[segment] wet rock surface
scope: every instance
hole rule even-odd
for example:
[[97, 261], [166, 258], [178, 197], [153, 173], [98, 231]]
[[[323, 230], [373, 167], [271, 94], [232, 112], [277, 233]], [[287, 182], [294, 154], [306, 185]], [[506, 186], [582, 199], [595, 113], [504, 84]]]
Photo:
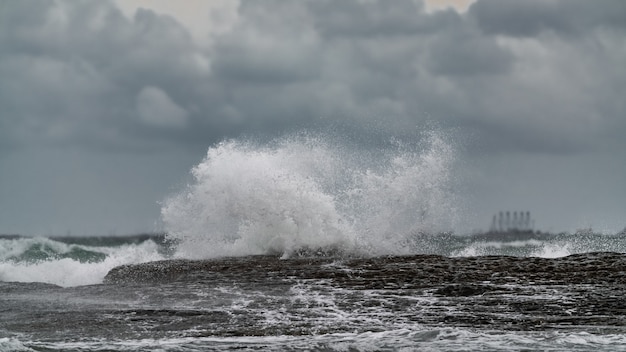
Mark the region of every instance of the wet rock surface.
[[[307, 331], [307, 327], [298, 325], [298, 316], [310, 314], [317, 309], [324, 313], [324, 304], [332, 305], [332, 309], [352, 314], [358, 318], [373, 314], [381, 322], [381, 329], [388, 322], [432, 325], [463, 326], [517, 330], [562, 329], [607, 332], [624, 332], [626, 324], [626, 255], [617, 253], [588, 253], [553, 259], [493, 256], [453, 258], [434, 255], [425, 255], [367, 258], [303, 258], [281, 259], [271, 256], [258, 256], [197, 261], [185, 260], [171, 260], [118, 267], [110, 271], [104, 283], [125, 286], [158, 283], [162, 285], [184, 284], [219, 286], [234, 285], [244, 290], [285, 293], [286, 310], [293, 313], [283, 327], [279, 324], [272, 327], [288, 334], [292, 329]], [[321, 301], [333, 303], [313, 303], [288, 297], [300, 286], [309, 296], [322, 297]], [[349, 332], [354, 326], [346, 323], [345, 329]], [[249, 323], [250, 329], [260, 328]]]

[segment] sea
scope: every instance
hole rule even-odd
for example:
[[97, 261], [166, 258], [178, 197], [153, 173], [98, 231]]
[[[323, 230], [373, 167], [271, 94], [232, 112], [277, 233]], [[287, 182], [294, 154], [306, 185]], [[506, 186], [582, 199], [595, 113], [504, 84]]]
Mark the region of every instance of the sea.
[[190, 171], [190, 181], [163, 198], [159, 233], [122, 236], [74, 236], [0, 235], [0, 351], [502, 351], [626, 351], [626, 234], [588, 231], [547, 233], [520, 223], [509, 223], [506, 229], [480, 232], [455, 230], [464, 214], [456, 188], [454, 143], [439, 133], [428, 133], [413, 146], [395, 141], [369, 152], [317, 136], [297, 135], [267, 143], [235, 139], [210, 147], [205, 158]]

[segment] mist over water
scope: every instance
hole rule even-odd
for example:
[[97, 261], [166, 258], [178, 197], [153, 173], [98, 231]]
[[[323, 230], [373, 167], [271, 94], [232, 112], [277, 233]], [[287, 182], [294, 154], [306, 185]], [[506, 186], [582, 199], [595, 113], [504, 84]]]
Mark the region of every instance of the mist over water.
[[300, 251], [346, 252], [372, 255], [409, 253], [416, 249], [409, 245], [415, 233], [448, 231], [455, 225], [457, 210], [452, 175], [455, 159], [455, 148], [443, 132], [429, 131], [417, 136], [416, 143], [394, 141], [376, 151], [362, 150], [347, 142], [326, 136], [303, 133], [287, 136], [264, 144], [245, 140], [229, 140], [210, 148], [205, 159], [192, 169], [193, 181], [183, 191], [165, 200], [162, 209], [162, 219], [169, 238], [178, 244], [177, 256], [195, 258], [260, 254], [279, 254], [290, 256]]

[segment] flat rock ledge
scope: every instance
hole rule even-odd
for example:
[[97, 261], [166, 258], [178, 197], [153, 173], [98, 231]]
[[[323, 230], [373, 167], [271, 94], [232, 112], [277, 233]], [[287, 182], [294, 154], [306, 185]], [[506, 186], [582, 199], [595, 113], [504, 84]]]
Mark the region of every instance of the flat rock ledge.
[[[626, 284], [626, 255], [620, 253], [598, 252], [594, 253], [576, 254], [559, 258], [492, 256], [470, 257], [447, 257], [435, 255], [421, 255], [366, 258], [301, 258], [281, 259], [276, 256], [259, 256], [233, 257], [205, 260], [195, 260], [175, 259], [114, 267], [106, 276], [103, 282], [111, 284], [132, 284], [197, 280], [226, 281], [236, 280], [250, 282], [297, 279], [329, 280], [336, 285], [359, 289], [392, 288], [422, 288], [447, 284], [526, 284], [543, 285], [588, 284]], [[452, 288], [440, 291], [441, 294], [452, 294], [467, 295], [484, 293], [486, 289], [476, 285], [473, 289], [456, 290]]]

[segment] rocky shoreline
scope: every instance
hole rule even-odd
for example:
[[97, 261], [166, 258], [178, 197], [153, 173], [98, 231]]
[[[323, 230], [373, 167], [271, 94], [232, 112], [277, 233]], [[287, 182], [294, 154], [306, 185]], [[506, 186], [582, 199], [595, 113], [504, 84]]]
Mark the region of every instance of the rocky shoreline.
[[[282, 259], [272, 256], [256, 256], [195, 261], [187, 260], [172, 260], [123, 266], [111, 270], [105, 279], [105, 283], [120, 285], [138, 285], [157, 282], [166, 284], [187, 282], [224, 285], [236, 282], [242, 287], [292, 287], [303, 282], [323, 294], [338, 289], [355, 293], [351, 297], [342, 301], [346, 309], [360, 309], [369, 304], [396, 314], [397, 318], [421, 324], [488, 328], [498, 323], [498, 328], [517, 330], [571, 329], [613, 331], [622, 331], [626, 325], [626, 255], [615, 253], [587, 253], [552, 259], [496, 256], [454, 258], [432, 255], [340, 259], [336, 258], [302, 258]], [[415, 307], [414, 297], [424, 298], [428, 302]], [[376, 300], [366, 299], [366, 292], [375, 292]]]

